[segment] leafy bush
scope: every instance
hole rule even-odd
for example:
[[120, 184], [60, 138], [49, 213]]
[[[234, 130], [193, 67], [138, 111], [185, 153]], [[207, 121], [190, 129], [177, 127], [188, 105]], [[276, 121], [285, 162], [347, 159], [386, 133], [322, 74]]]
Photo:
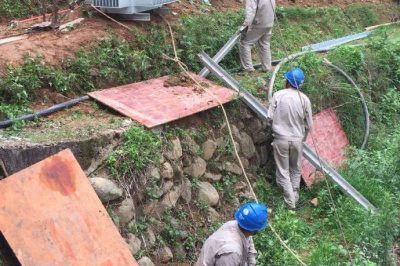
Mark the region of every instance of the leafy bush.
[[357, 3], [358, 4], [352, 4], [345, 9], [345, 13], [353, 23], [360, 25], [361, 27], [365, 27], [377, 24], [379, 22], [376, 14], [377, 14], [374, 6], [361, 4]]
[[6, 0], [2, 0], [0, 3], [0, 21], [2, 17], [13, 19], [15, 19], [20, 18], [28, 16], [32, 13], [33, 1], [29, 0], [24, 1]]
[[359, 47], [345, 46], [341, 46], [329, 53], [329, 59], [335, 64], [345, 69], [351, 74], [355, 75], [359, 74], [363, 71], [365, 66], [364, 55], [363, 49]]

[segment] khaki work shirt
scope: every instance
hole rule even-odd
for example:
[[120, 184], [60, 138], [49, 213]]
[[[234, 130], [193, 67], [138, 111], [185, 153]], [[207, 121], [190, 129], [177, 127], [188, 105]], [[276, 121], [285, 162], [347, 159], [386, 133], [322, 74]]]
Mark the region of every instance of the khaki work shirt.
[[252, 237], [246, 238], [239, 228], [237, 221], [233, 220], [228, 222], [223, 225], [213, 234], [208, 238], [204, 244], [197, 262], [195, 266], [243, 266], [247, 265], [252, 266], [256, 265], [256, 255], [257, 253], [255, 249]]
[[246, 4], [245, 19], [244, 25], [254, 28], [272, 28], [274, 23], [276, 5], [275, 0], [246, 0]]
[[306, 95], [299, 91], [291, 88], [281, 90], [275, 93], [269, 107], [268, 116], [272, 121], [272, 129], [274, 138], [287, 140], [290, 141], [305, 141], [306, 137], [312, 126], [312, 113], [310, 100]]

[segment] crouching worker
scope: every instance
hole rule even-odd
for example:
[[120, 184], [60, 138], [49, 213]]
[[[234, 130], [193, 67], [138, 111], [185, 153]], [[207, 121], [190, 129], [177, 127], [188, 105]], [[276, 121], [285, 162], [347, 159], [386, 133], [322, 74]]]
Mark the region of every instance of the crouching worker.
[[294, 210], [299, 199], [299, 191], [301, 175], [301, 168], [303, 144], [312, 126], [312, 113], [310, 99], [300, 91], [305, 79], [303, 71], [297, 67], [285, 74], [286, 84], [285, 89], [276, 92], [269, 107], [268, 114], [269, 119], [272, 120], [273, 142], [274, 157], [276, 165], [276, 180], [278, 185], [283, 191], [285, 203]]
[[207, 239], [203, 246], [198, 260], [195, 266], [252, 266], [256, 265], [256, 252], [253, 241], [252, 236], [267, 227], [267, 209], [264, 204], [252, 203], [247, 203], [237, 210], [235, 214], [235, 220], [230, 221], [221, 226], [220, 228]]

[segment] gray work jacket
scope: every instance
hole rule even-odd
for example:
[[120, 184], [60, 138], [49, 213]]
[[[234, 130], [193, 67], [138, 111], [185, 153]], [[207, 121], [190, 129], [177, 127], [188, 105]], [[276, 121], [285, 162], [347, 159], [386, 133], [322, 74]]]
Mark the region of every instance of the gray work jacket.
[[253, 28], [269, 28], [273, 27], [274, 22], [276, 5], [275, 0], [246, 0], [245, 20], [244, 25]]
[[306, 95], [299, 91], [291, 88], [281, 90], [275, 93], [269, 107], [268, 114], [268, 118], [272, 120], [272, 129], [274, 138], [292, 141], [302, 141], [306, 139], [308, 133], [311, 129], [312, 125], [312, 112], [310, 100]]
[[204, 244], [197, 262], [194, 266], [205, 266], [224, 265], [243, 266], [245, 265], [252, 266], [256, 265], [256, 255], [257, 253], [255, 249], [252, 237], [246, 238], [239, 228], [237, 221], [233, 220], [228, 222], [223, 225], [213, 234], [208, 238]]

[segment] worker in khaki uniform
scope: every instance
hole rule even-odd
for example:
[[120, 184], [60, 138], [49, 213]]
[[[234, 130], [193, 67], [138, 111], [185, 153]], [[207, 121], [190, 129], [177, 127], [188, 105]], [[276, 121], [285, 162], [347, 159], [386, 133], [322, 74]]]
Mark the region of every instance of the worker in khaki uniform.
[[246, 0], [245, 19], [243, 26], [248, 27], [242, 34], [240, 42], [240, 58], [242, 69], [247, 72], [251, 72], [255, 71], [252, 63], [251, 46], [257, 43], [259, 48], [259, 53], [261, 58], [262, 68], [263, 71], [271, 71], [271, 59], [270, 42], [272, 33], [272, 29], [274, 22], [276, 5], [275, 0]]
[[310, 99], [300, 91], [304, 81], [304, 73], [298, 67], [285, 74], [286, 84], [286, 88], [275, 93], [269, 107], [268, 116], [272, 121], [272, 128], [274, 140], [273, 143], [274, 156], [276, 165], [276, 179], [278, 186], [283, 188], [284, 200], [289, 207], [294, 210], [299, 199], [299, 191], [301, 175], [301, 166], [303, 142], [306, 140], [308, 132], [312, 129], [312, 113]]
[[223, 225], [213, 234], [207, 239], [202, 248], [201, 253], [195, 266], [252, 266], [256, 265], [256, 252], [253, 241], [252, 236], [259, 231], [265, 229], [267, 226], [267, 209], [264, 204], [252, 203], [248, 203], [239, 208], [235, 215], [235, 220], [227, 222]]

